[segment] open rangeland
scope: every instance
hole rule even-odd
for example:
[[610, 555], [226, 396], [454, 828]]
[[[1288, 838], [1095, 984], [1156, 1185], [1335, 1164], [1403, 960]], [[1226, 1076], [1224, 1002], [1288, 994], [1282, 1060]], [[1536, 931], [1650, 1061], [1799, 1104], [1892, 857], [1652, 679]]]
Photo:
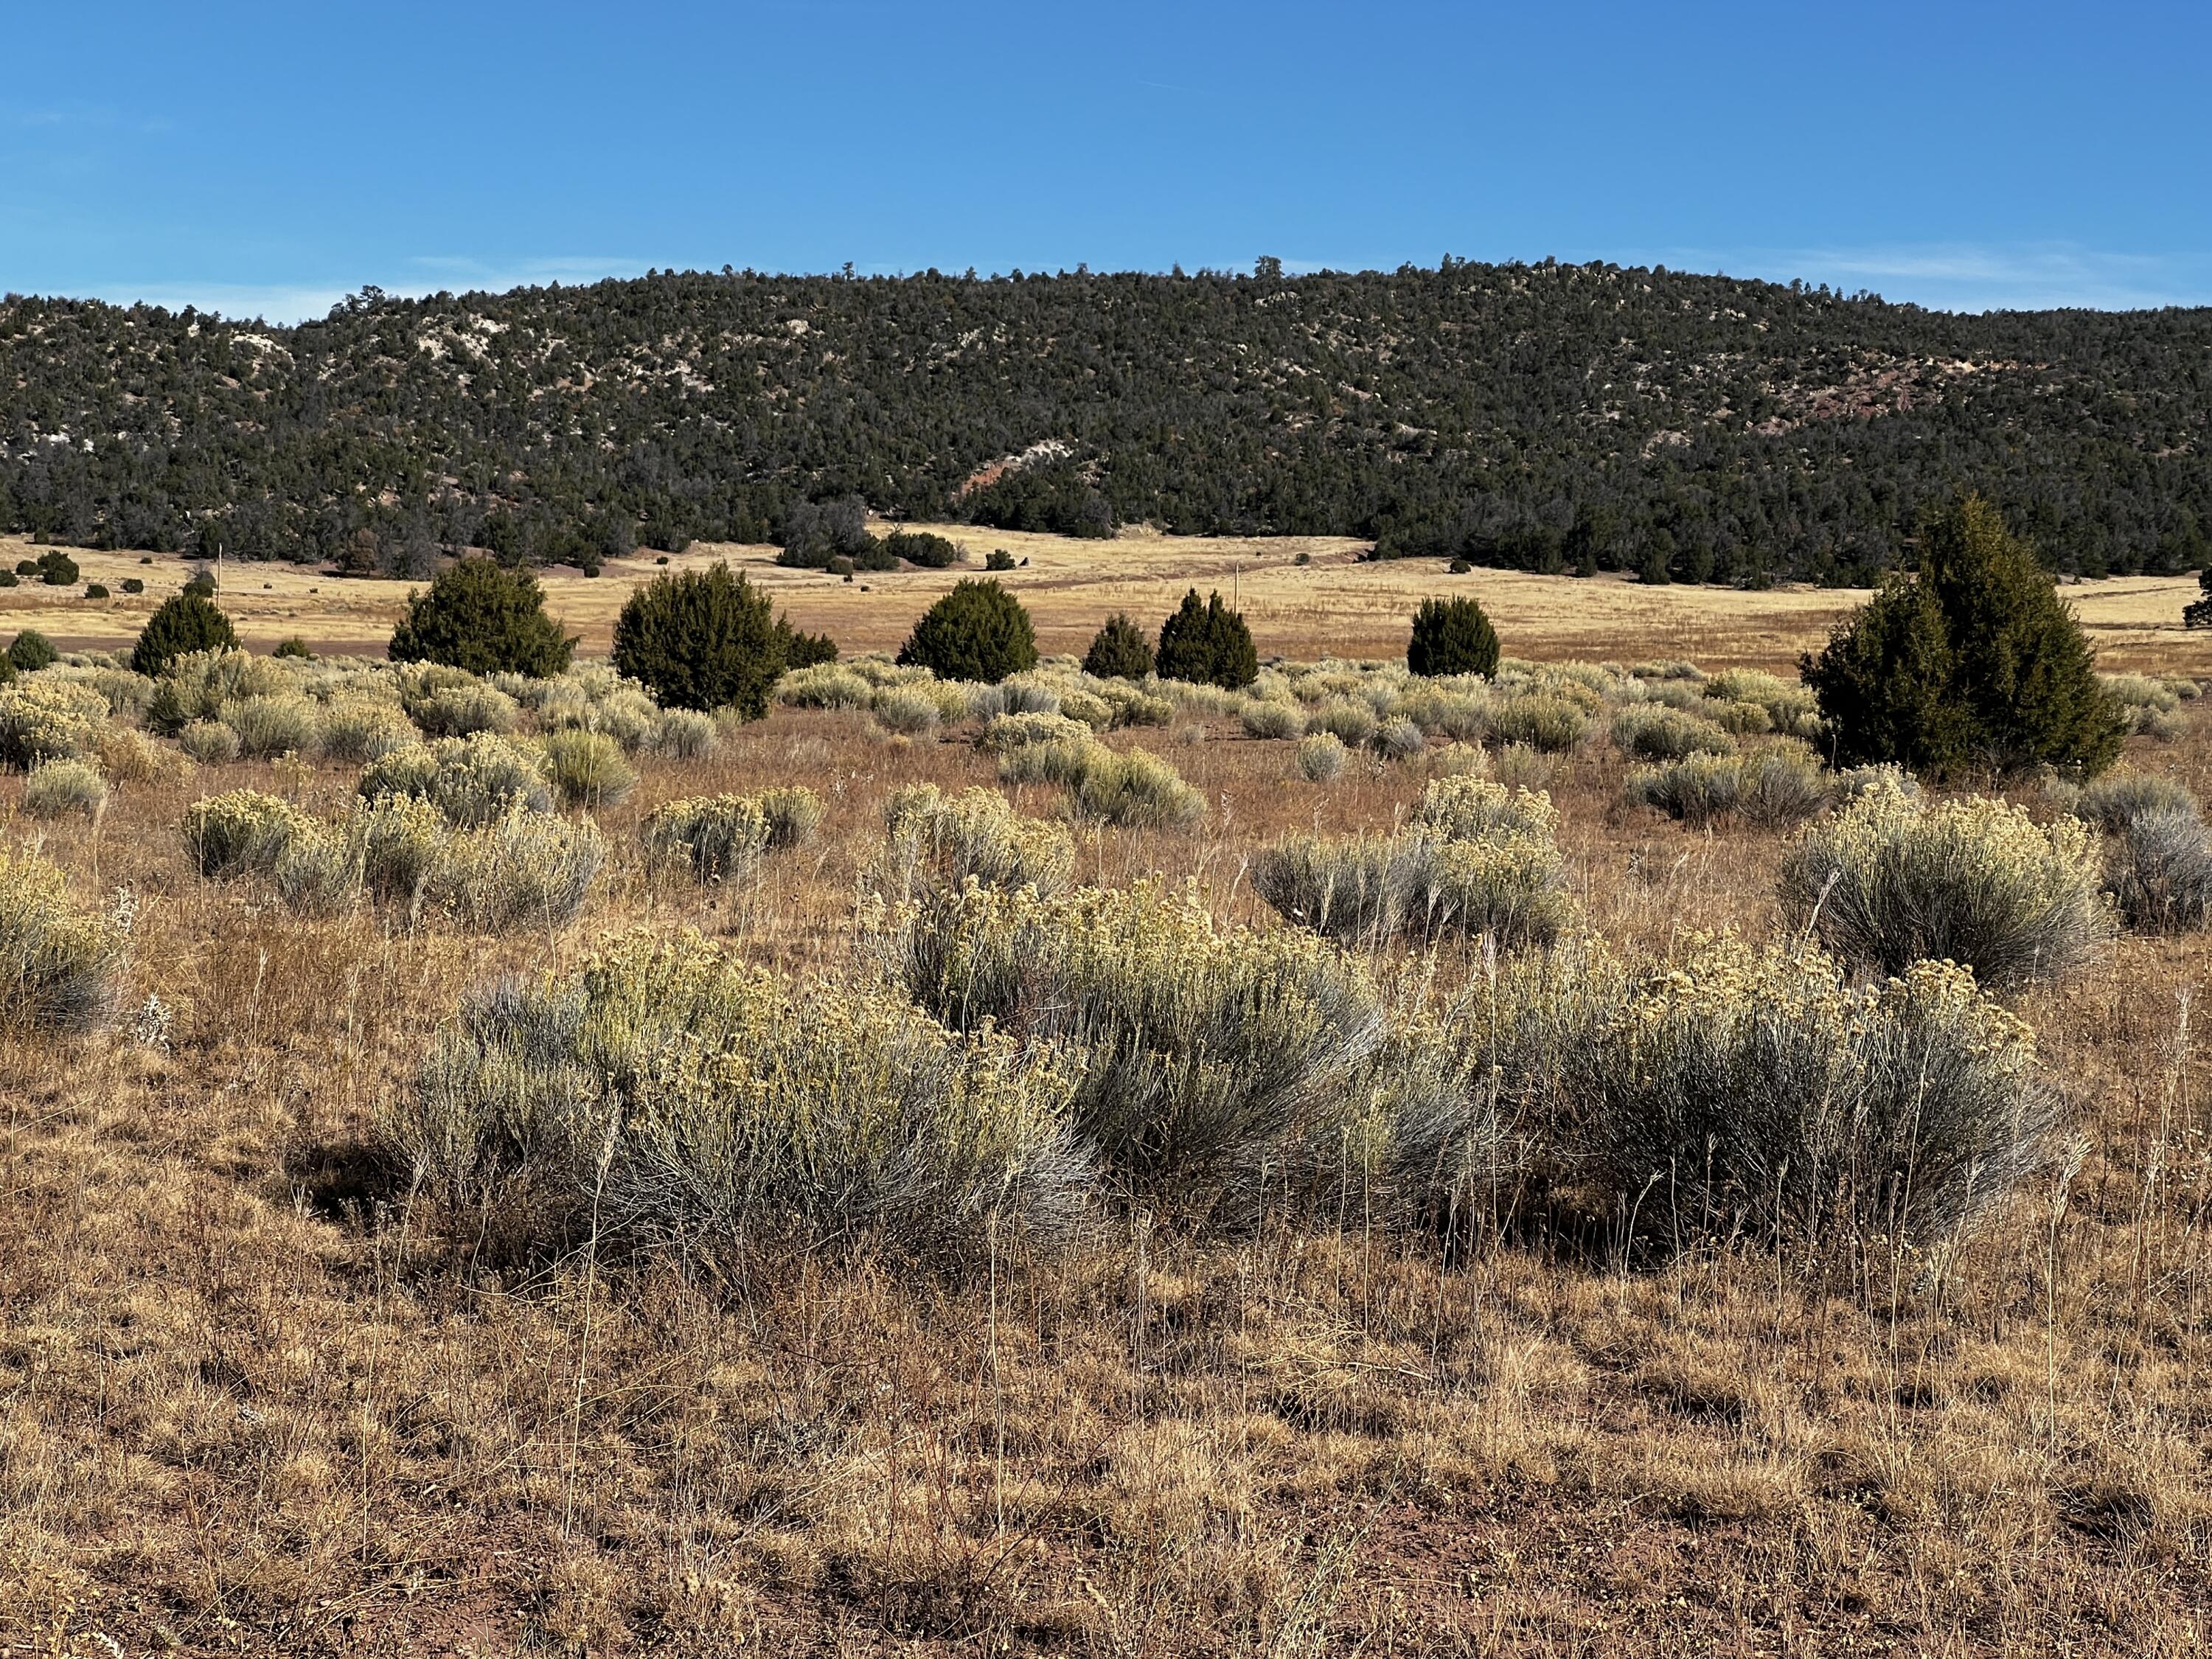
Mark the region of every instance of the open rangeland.
[[[854, 580], [776, 566], [775, 547], [696, 544], [665, 568], [699, 568], [724, 559], [771, 593], [798, 627], [828, 632], [848, 650], [896, 650], [918, 615], [959, 578], [981, 574], [986, 555], [1001, 548], [1027, 564], [996, 575], [1030, 608], [1042, 650], [1079, 653], [1108, 613], [1124, 610], [1154, 629], [1189, 587], [1220, 592], [1243, 610], [1262, 654], [1291, 658], [1402, 656], [1408, 615], [1427, 596], [1463, 593], [1479, 598], [1517, 652], [1534, 658], [1634, 661], [1662, 657], [1786, 671], [1868, 595], [1864, 591], [1788, 586], [1761, 591], [1639, 584], [1615, 575], [1587, 580], [1484, 569], [1451, 576], [1437, 560], [1365, 562], [1366, 542], [1327, 538], [1188, 538], [1127, 529], [1106, 541], [939, 525], [908, 526], [946, 535], [969, 556], [964, 568], [860, 574]], [[229, 562], [221, 598], [249, 647], [264, 650], [295, 635], [317, 651], [379, 653], [405, 606], [408, 582], [334, 578], [308, 567]], [[26, 583], [0, 592], [0, 637], [32, 626], [70, 649], [127, 647], [154, 606], [184, 580], [189, 566], [174, 557], [71, 550], [86, 580], [110, 587], [105, 601]], [[2181, 629], [2181, 607], [2199, 592], [2194, 577], [2129, 577], [2078, 583], [2065, 588], [2109, 670], [2204, 672], [2212, 647]], [[561, 569], [543, 575], [549, 608], [591, 653], [607, 650], [615, 617], [631, 588], [663, 568], [646, 553], [607, 563], [596, 579]], [[0, 568], [43, 551], [20, 538], [0, 537]], [[145, 578], [145, 595], [122, 594], [121, 579]]]
[[[2210, 1091], [2202, 1024], [2207, 935], [2121, 933], [2070, 975], [2009, 995], [2063, 1102], [2064, 1130], [2026, 1183], [1952, 1250], [1814, 1259], [1753, 1237], [1626, 1246], [1553, 1199], [1505, 1197], [1477, 1237], [1397, 1224], [1358, 1202], [1285, 1203], [1200, 1227], [1167, 1206], [1102, 1200], [1064, 1250], [995, 1234], [960, 1271], [925, 1271], [863, 1247], [756, 1259], [734, 1275], [685, 1250], [639, 1246], [596, 1201], [558, 1248], [496, 1249], [500, 1217], [432, 1206], [378, 1140], [467, 994], [505, 975], [570, 975], [622, 930], [695, 928], [749, 961], [858, 982], [855, 906], [884, 853], [886, 801], [902, 785], [1001, 787], [972, 720], [895, 737], [866, 710], [780, 707], [691, 759], [641, 752], [635, 792], [593, 811], [609, 857], [575, 917], [489, 933], [407, 902], [288, 905], [269, 881], [204, 879], [179, 830], [194, 801], [249, 787], [334, 822], [357, 793], [358, 763], [214, 759], [182, 776], [164, 739], [91, 815], [27, 816], [24, 777], [0, 779], [0, 842], [58, 865], [77, 902], [129, 928], [114, 1021], [88, 1035], [0, 1038], [0, 1639], [46, 1654], [1027, 1653], [1064, 1655], [2193, 1654], [2212, 1639]], [[1293, 832], [1388, 830], [1413, 813], [1445, 740], [1394, 760], [1358, 747], [1332, 783], [1302, 777], [1293, 742], [1250, 737], [1231, 697], [1102, 739], [1155, 750], [1200, 793], [1203, 815], [1182, 828], [1073, 823], [1077, 883], [1189, 882], [1223, 924], [1271, 922], [1253, 881], [1259, 849]], [[1492, 764], [1550, 791], [1577, 927], [1660, 954], [1701, 930], [1774, 938], [1785, 832], [1732, 822], [1694, 830], [1623, 800], [1626, 762], [1598, 722], [1556, 756], [1497, 750]], [[1050, 647], [1076, 647], [1109, 607], [1154, 618], [1186, 583], [1241, 588], [1264, 652], [1395, 653], [1412, 599], [1445, 578], [1259, 544], [1171, 561], [1155, 547], [986, 537], [1033, 561], [1012, 574]], [[1723, 594], [1480, 574], [1468, 578], [1518, 654], [1780, 663], [1854, 596]], [[665, 801], [793, 783], [819, 792], [819, 830], [719, 884], [647, 860], [639, 826]], [[362, 647], [381, 637], [402, 590], [275, 569], [228, 573], [245, 635]], [[765, 569], [794, 619], [863, 648], [890, 645], [943, 574], [842, 584]], [[2163, 625], [2179, 583], [2085, 589], [2083, 611], [2139, 665], [2196, 672], [2194, 641]], [[124, 639], [136, 611], [11, 591], [0, 632], [33, 622], [65, 644]], [[2130, 764], [2212, 787], [2212, 729], [2186, 702]], [[550, 584], [555, 611], [595, 646], [637, 566]], [[1453, 983], [1492, 971], [1480, 949], [1443, 942], [1425, 971]], [[1004, 785], [1023, 811], [1063, 818], [1066, 788]], [[1418, 947], [1389, 945], [1375, 970], [1419, 969]]]

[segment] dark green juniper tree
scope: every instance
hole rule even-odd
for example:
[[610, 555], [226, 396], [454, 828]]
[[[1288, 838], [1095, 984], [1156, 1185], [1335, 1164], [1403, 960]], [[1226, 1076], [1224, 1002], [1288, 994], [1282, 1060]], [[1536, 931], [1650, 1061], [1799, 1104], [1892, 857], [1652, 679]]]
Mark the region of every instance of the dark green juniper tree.
[[720, 562], [707, 571], [666, 574], [633, 592], [619, 613], [614, 629], [612, 662], [618, 672], [644, 684], [664, 706], [706, 710], [730, 707], [746, 720], [763, 717], [775, 681], [788, 669], [835, 658], [836, 647], [824, 638], [800, 635], [772, 612], [769, 600]]
[[1224, 606], [1216, 591], [1201, 605], [1194, 587], [1163, 626], [1156, 657], [1157, 670], [1162, 678], [1237, 689], [1251, 683], [1258, 674], [1258, 658], [1251, 634], [1241, 614]]
[[1153, 672], [1155, 659], [1152, 646], [1133, 620], [1125, 613], [1117, 612], [1111, 615], [1088, 647], [1083, 663], [1085, 672], [1097, 678], [1139, 680]]
[[138, 673], [156, 678], [176, 656], [201, 651], [236, 648], [239, 641], [227, 616], [203, 592], [190, 588], [167, 599], [152, 613], [134, 648], [130, 665]]
[[927, 666], [937, 678], [995, 684], [1010, 675], [1035, 667], [1038, 659], [1032, 623], [1024, 608], [1000, 582], [987, 579], [963, 579], [920, 618], [896, 659], [900, 665]]
[[1893, 575], [1872, 601], [1840, 625], [1822, 653], [1802, 659], [1801, 672], [1818, 696], [1838, 764], [1894, 763], [1938, 778], [1978, 769], [2008, 774], [2045, 764], [2094, 773], [2118, 757], [2124, 729], [2118, 710], [2096, 677], [2092, 646], [2028, 544], [2011, 534], [1995, 506], [1968, 495], [1926, 524], [1917, 576]]
[[1424, 600], [1414, 615], [1407, 654], [1408, 671], [1418, 676], [1434, 677], [1463, 674], [1493, 675], [1502, 650], [1497, 631], [1478, 602], [1469, 597]]
[[504, 672], [541, 677], [557, 675], [568, 667], [576, 641], [565, 635], [544, 611], [542, 591], [534, 575], [479, 556], [458, 561], [434, 580], [427, 592], [410, 592], [408, 614], [392, 635], [389, 650], [392, 660], [439, 663], [479, 675]]

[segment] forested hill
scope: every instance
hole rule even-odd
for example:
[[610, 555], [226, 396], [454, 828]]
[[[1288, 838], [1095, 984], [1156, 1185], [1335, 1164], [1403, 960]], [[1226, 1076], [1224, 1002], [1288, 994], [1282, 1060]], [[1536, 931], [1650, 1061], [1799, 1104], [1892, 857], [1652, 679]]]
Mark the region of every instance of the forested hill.
[[860, 278], [690, 274], [409, 301], [366, 290], [323, 319], [289, 329], [156, 309], [11, 296], [0, 304], [0, 525], [77, 544], [212, 550], [413, 573], [460, 546], [580, 563], [633, 544], [776, 538], [795, 504], [856, 495], [890, 514], [1091, 532], [1142, 520], [1179, 532], [1330, 532], [1377, 537], [1382, 550], [1552, 569], [1624, 567], [1685, 580], [1856, 580], [1902, 558], [1922, 507], [1966, 486], [1992, 495], [2058, 568], [2089, 574], [2192, 568], [2212, 557], [2212, 310], [1952, 315], [1796, 287], [1603, 265], [1478, 265], [1284, 277], [1266, 260], [1256, 275]]

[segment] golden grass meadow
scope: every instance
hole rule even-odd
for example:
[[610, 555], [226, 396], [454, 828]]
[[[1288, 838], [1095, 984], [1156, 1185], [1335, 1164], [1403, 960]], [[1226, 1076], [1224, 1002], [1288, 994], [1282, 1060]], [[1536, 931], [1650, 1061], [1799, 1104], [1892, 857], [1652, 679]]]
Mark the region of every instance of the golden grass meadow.
[[[2054, 1113], [2031, 1164], [1954, 1233], [1904, 1246], [1865, 1218], [1804, 1237], [1653, 1200], [1611, 1206], [1483, 1143], [1497, 1179], [1431, 1203], [1413, 1177], [1376, 1179], [1358, 1127], [1286, 1074], [1279, 1097], [1333, 1133], [1194, 1199], [1144, 1133], [1071, 1185], [1048, 1121], [1083, 1090], [1063, 1050], [980, 1021], [957, 1043], [888, 999], [884, 973], [921, 987], [904, 878], [951, 846], [962, 998], [975, 962], [1079, 988], [1087, 940], [1186, 941], [1224, 981], [1261, 960], [1372, 1000], [1376, 1055], [1415, 1017], [1589, 950], [1646, 974], [1640, 1030], [1692, 1038], [1727, 995], [1787, 995], [1847, 1044], [1893, 1016], [1790, 955], [1828, 920], [1832, 869], [1906, 805], [1784, 800], [1797, 688], [1679, 667], [1781, 672], [1863, 594], [1675, 589], [1356, 562], [1352, 543], [1087, 543], [954, 529], [1031, 562], [1008, 574], [1048, 653], [1077, 653], [1110, 610], [1154, 625], [1188, 585], [1237, 596], [1271, 665], [1251, 695], [1087, 684], [1064, 662], [1033, 677], [1025, 707], [896, 672], [882, 659], [953, 572], [836, 580], [768, 566], [761, 550], [694, 549], [678, 568], [734, 554], [801, 628], [829, 629], [846, 653], [752, 724], [676, 720], [591, 666], [555, 682], [471, 684], [368, 664], [404, 603], [404, 586], [233, 566], [221, 599], [255, 653], [296, 635], [317, 659], [229, 666], [163, 694], [109, 662], [181, 568], [84, 551], [88, 580], [147, 576], [143, 601], [0, 594], [0, 638], [35, 626], [72, 656], [0, 690], [0, 738], [44, 765], [0, 778], [0, 849], [58, 870], [75, 949], [110, 963], [103, 1016], [0, 1035], [0, 1649], [33, 1654], [2063, 1655], [2188, 1656], [2212, 1646], [2212, 1104], [2202, 1016], [2208, 934], [2082, 921], [2078, 958], [1933, 1000], [1978, 999], [1964, 1054]], [[973, 1121], [977, 1168], [1034, 1130], [1024, 1224], [979, 1209], [927, 1249], [891, 1249], [936, 1168], [863, 1163], [872, 1125], [802, 1122], [773, 1152], [874, 1206], [860, 1237], [836, 1210], [754, 1210], [732, 1239], [618, 1163], [611, 1129], [554, 1200], [524, 1191], [529, 1119], [499, 1180], [453, 1175], [457, 1133], [425, 1100], [582, 1097], [587, 1060], [662, 1102], [668, 1170], [701, 1168], [707, 1130], [682, 1116], [716, 1059], [670, 1060], [723, 1018], [793, 1079], [840, 1042]], [[2212, 788], [2203, 644], [2178, 626], [2183, 580], [2068, 587], [2108, 671], [2139, 676], [2127, 775]], [[1427, 696], [1403, 678], [1406, 617], [1430, 592], [1480, 596], [1515, 662], [1497, 684]], [[1403, 913], [1294, 929], [1271, 901], [1363, 836]], [[2098, 855], [2088, 798], [2030, 781], [1989, 823], [2070, 879]], [[1760, 801], [1678, 820], [1640, 764], [1670, 754], [1710, 769], [1781, 756]], [[596, 654], [642, 559], [546, 581], [550, 608]], [[1544, 900], [1490, 934], [1419, 921], [1510, 890]], [[462, 1011], [504, 979], [512, 1048], [457, 1037]], [[817, 1103], [774, 1079], [746, 1085], [800, 1121]], [[617, 1020], [627, 960], [659, 975]], [[567, 1207], [529, 1240], [512, 1234], [539, 1202]], [[364, 804], [363, 768], [404, 781]]]

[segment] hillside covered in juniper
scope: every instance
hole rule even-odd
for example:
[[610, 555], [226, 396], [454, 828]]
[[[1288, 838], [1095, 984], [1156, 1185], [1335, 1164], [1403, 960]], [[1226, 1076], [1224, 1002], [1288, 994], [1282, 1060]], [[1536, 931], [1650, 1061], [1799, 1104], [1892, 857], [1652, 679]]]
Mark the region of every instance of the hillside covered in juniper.
[[1250, 274], [775, 276], [731, 270], [405, 301], [366, 289], [322, 319], [289, 328], [152, 308], [11, 295], [0, 303], [0, 526], [73, 544], [333, 562], [344, 569], [415, 576], [471, 545], [514, 560], [592, 564], [635, 546], [780, 538], [795, 506], [857, 498], [890, 516], [1101, 535], [1133, 520], [1182, 532], [1373, 536], [1381, 551], [1557, 571], [1628, 569], [1652, 580], [1859, 582], [1905, 562], [1923, 511], [1969, 487], [1989, 497], [2057, 569], [2088, 575], [2179, 571], [2212, 561], [2212, 310], [1950, 314], [1815, 289], [1612, 265], [1444, 264], [1439, 269], [1287, 276], [1269, 259]]

